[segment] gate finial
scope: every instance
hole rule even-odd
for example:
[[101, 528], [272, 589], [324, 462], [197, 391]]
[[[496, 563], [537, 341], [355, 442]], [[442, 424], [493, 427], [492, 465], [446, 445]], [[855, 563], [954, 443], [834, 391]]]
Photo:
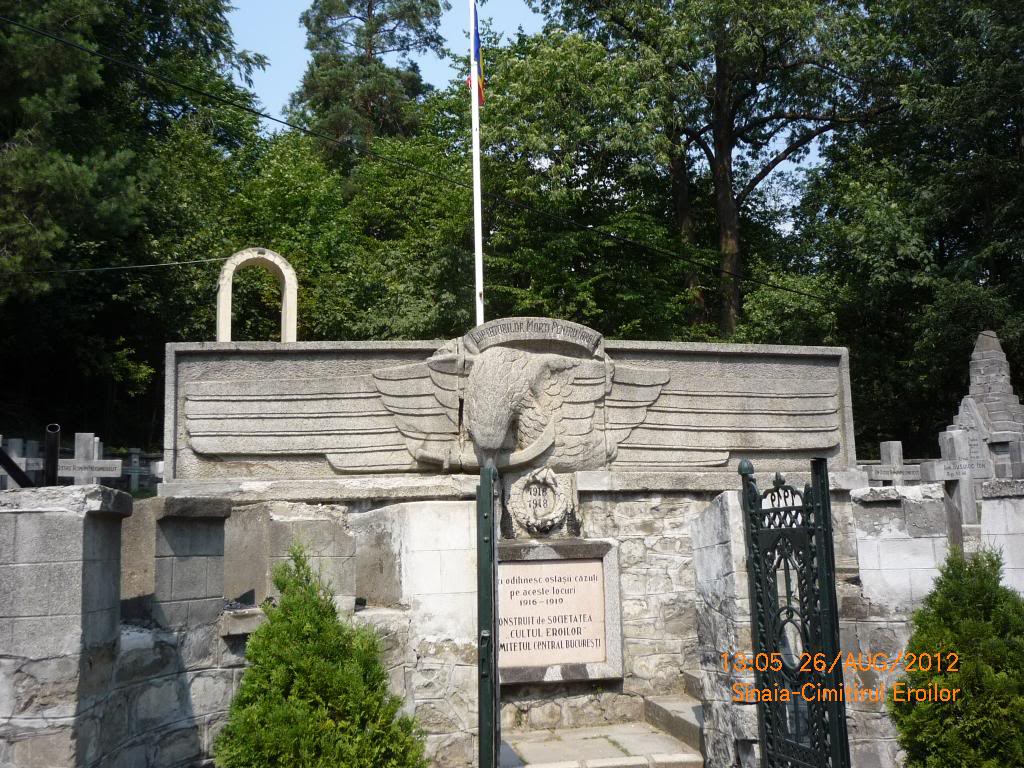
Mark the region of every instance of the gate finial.
[[742, 459], [739, 463], [738, 469], [738, 473], [743, 476], [750, 475], [754, 475], [754, 468], [750, 460], [746, 459]]

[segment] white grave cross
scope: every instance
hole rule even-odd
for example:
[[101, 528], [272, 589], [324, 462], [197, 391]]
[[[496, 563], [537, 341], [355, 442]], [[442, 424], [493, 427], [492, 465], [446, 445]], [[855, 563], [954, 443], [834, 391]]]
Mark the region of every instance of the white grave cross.
[[97, 477], [119, 477], [122, 473], [122, 460], [103, 460], [96, 457], [102, 453], [102, 443], [91, 433], [75, 433], [75, 457], [71, 459], [61, 459], [58, 463], [58, 476], [67, 477], [72, 477], [75, 485], [82, 485], [94, 482]]
[[897, 486], [921, 482], [921, 470], [920, 465], [904, 465], [903, 460], [903, 450], [901, 441], [887, 441], [880, 443], [880, 465], [868, 465], [866, 469], [870, 480], [886, 483]]

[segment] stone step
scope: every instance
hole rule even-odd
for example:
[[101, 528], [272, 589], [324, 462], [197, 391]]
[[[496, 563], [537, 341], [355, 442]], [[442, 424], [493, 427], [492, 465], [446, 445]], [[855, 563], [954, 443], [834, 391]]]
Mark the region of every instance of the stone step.
[[704, 764], [702, 756], [674, 737], [645, 722], [633, 722], [581, 728], [528, 731], [507, 731], [503, 733], [501, 768], [614, 768], [701, 768]]
[[644, 714], [646, 721], [697, 751], [703, 753], [702, 735], [703, 731], [703, 721], [702, 706], [699, 700], [692, 696], [683, 694], [664, 696], [654, 696], [645, 698]]

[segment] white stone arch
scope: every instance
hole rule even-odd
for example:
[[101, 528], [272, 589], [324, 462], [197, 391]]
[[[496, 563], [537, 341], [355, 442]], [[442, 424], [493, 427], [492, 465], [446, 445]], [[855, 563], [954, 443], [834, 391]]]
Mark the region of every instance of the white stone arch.
[[281, 342], [295, 342], [297, 338], [297, 279], [295, 271], [284, 257], [268, 249], [262, 248], [249, 248], [238, 252], [225, 262], [221, 270], [218, 284], [216, 337], [218, 342], [230, 342], [232, 338], [232, 293], [234, 272], [240, 267], [252, 265], [262, 266], [275, 276], [281, 288], [282, 299], [281, 320]]

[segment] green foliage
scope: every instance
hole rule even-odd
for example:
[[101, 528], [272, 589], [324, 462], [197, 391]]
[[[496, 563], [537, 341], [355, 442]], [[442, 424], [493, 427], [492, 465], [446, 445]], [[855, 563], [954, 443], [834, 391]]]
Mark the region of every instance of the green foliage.
[[898, 728], [900, 744], [906, 752], [906, 768], [997, 768], [1024, 765], [1024, 598], [1000, 584], [1002, 562], [997, 552], [981, 551], [968, 560], [957, 554], [949, 556], [933, 589], [913, 618], [913, 631], [906, 651], [913, 654], [957, 653], [960, 661], [959, 672], [915, 670], [907, 674], [903, 682], [914, 688], [961, 689], [955, 701], [894, 702], [890, 694], [890, 710]]
[[[443, 40], [438, 31], [442, 11], [451, 7], [447, 0], [403, 0], [399, 2], [382, 2], [371, 0], [313, 0], [311, 7], [301, 15], [307, 30], [307, 47], [312, 53], [312, 59], [293, 99], [293, 109], [311, 128], [340, 142], [342, 146], [325, 144], [321, 148], [350, 165], [355, 154], [368, 150], [374, 137], [408, 135], [415, 127], [415, 101], [430, 89], [422, 80], [417, 66], [407, 58], [409, 54], [427, 51], [443, 54]], [[397, 66], [385, 63], [384, 57], [401, 57]]]
[[267, 622], [249, 637], [246, 653], [250, 666], [246, 669], [238, 692], [231, 706], [228, 723], [215, 742], [215, 757], [218, 768], [337, 768], [426, 768], [423, 747], [412, 719], [398, 714], [402, 702], [387, 691], [387, 676], [381, 663], [379, 641], [371, 628], [358, 628], [339, 621], [330, 592], [315, 573], [301, 547], [292, 549], [290, 562], [276, 566], [273, 582], [281, 594], [278, 606], [266, 605]]

